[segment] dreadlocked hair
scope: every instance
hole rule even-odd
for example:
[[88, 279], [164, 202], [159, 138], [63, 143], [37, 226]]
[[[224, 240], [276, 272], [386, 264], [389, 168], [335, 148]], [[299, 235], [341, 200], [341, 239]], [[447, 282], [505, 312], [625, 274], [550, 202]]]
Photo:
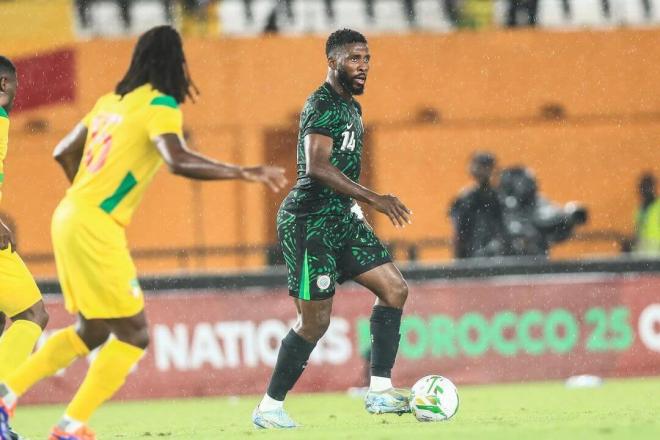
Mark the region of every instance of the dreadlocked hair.
[[178, 32], [170, 26], [165, 25], [152, 28], [141, 36], [136, 44], [128, 70], [115, 89], [115, 93], [122, 97], [137, 88], [148, 83], [160, 92], [171, 96], [179, 103], [185, 102], [186, 97], [190, 97], [194, 102], [194, 95], [200, 94], [190, 76], [182, 45], [182, 41]]

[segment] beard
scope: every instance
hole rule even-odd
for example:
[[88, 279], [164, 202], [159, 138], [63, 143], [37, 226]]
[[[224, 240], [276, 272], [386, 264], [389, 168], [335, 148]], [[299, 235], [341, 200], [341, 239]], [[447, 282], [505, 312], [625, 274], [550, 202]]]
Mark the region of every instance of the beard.
[[356, 84], [354, 82], [349, 76], [345, 69], [340, 67], [338, 70], [338, 78], [342, 86], [353, 95], [360, 95], [364, 93], [364, 85]]

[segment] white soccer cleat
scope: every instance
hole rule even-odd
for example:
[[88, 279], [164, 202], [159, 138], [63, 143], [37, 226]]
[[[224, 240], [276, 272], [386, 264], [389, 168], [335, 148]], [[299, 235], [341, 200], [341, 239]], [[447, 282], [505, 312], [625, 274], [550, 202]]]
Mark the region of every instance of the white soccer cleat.
[[376, 414], [394, 413], [400, 415], [404, 413], [410, 412], [409, 399], [409, 390], [391, 388], [382, 392], [368, 391], [365, 397], [365, 408], [369, 413]]
[[298, 427], [299, 425], [291, 419], [282, 407], [274, 410], [266, 411], [261, 411], [258, 405], [253, 412], [252, 417], [252, 421], [254, 426], [259, 429], [289, 429]]

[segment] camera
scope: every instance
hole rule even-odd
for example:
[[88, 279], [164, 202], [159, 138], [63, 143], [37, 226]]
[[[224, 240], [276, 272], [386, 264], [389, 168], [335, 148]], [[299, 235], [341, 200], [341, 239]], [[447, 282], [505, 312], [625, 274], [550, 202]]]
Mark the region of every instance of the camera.
[[504, 226], [508, 237], [508, 255], [523, 255], [547, 256], [551, 245], [568, 239], [572, 234], [576, 226], [586, 223], [588, 219], [588, 210], [578, 202], [570, 202], [561, 207], [539, 195], [536, 178], [532, 171], [525, 167], [518, 166], [504, 169], [501, 173], [499, 186], [498, 190], [502, 205]]

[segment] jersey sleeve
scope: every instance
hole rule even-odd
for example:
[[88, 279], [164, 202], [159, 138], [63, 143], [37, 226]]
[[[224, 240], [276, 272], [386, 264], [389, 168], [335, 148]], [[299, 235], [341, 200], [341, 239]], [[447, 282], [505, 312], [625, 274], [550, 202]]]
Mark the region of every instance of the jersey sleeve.
[[315, 101], [308, 101], [303, 112], [302, 125], [301, 129], [303, 137], [309, 134], [319, 134], [332, 137], [332, 127], [335, 122], [335, 118], [333, 116], [332, 102], [321, 100], [317, 100]]
[[169, 96], [164, 95], [154, 98], [150, 103], [151, 114], [147, 126], [147, 130], [150, 140], [160, 135], [169, 133], [176, 134], [183, 137], [183, 118], [182, 113], [175, 99]]

